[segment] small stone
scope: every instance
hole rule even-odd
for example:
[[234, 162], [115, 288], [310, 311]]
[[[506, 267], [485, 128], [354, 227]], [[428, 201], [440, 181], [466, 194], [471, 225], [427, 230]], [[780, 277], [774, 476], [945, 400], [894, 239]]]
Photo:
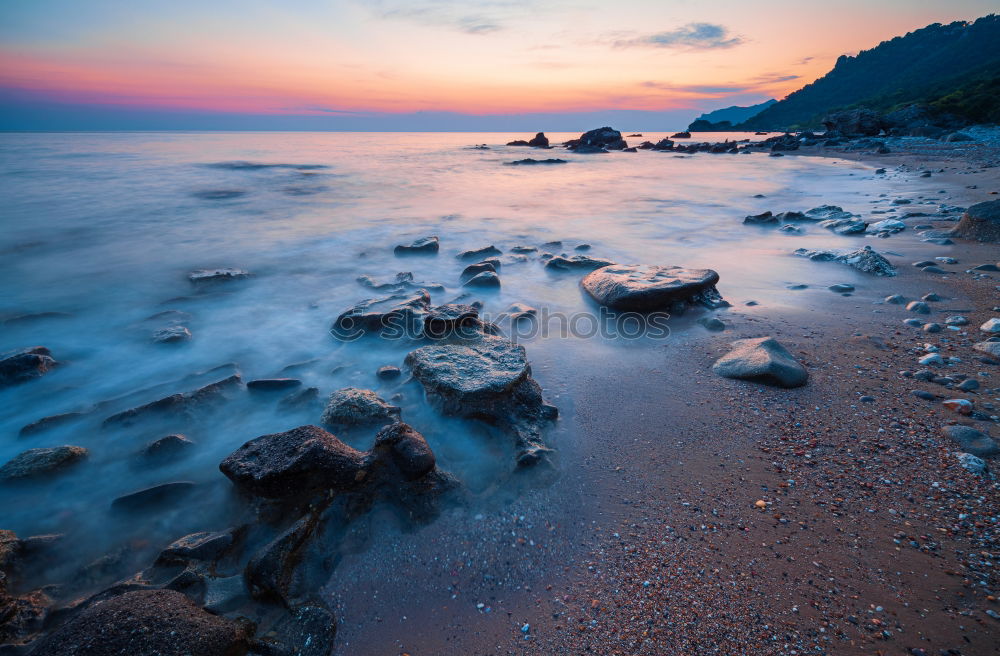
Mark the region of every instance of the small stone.
[[965, 399], [950, 399], [942, 402], [943, 406], [960, 414], [965, 415], [971, 414], [973, 409], [973, 403]]
[[937, 353], [930, 353], [919, 358], [918, 363], [924, 366], [943, 366], [944, 364], [943, 358]]
[[142, 451], [142, 455], [148, 458], [155, 459], [161, 459], [176, 456], [195, 444], [185, 436], [180, 434], [171, 434], [156, 440], [148, 444]]
[[944, 321], [945, 324], [951, 326], [962, 326], [966, 325], [970, 322], [966, 317], [958, 315], [954, 315], [946, 318]]
[[906, 299], [901, 295], [896, 294], [885, 297], [884, 302], [891, 304], [901, 305], [906, 303]]
[[494, 271], [484, 271], [477, 274], [463, 284], [464, 287], [485, 288], [498, 288], [502, 285], [499, 277]]
[[56, 472], [66, 468], [84, 459], [88, 454], [88, 450], [82, 447], [66, 445], [57, 447], [29, 449], [16, 456], [0, 468], [0, 481], [11, 481], [28, 479]]
[[1000, 334], [1000, 318], [991, 318], [980, 326], [980, 330], [987, 333], [994, 334]]
[[958, 389], [962, 391], [974, 391], [979, 389], [980, 385], [979, 381], [973, 378], [969, 378], [959, 384]]
[[919, 319], [913, 318], [908, 318], [903, 321], [904, 324], [911, 327], [920, 327], [924, 324]]
[[379, 368], [376, 373], [377, 377], [384, 379], [393, 379], [401, 376], [401, 370], [395, 366], [388, 365]]
[[835, 284], [828, 287], [829, 290], [838, 293], [849, 293], [854, 291], [855, 287], [851, 285], [847, 284], [839, 283], [840, 284]]
[[919, 301], [913, 301], [908, 303], [906, 307], [907, 311], [923, 314], [930, 314], [930, 308], [925, 302]]
[[929, 400], [933, 401], [936, 397], [932, 393], [922, 390], [912, 390], [911, 394], [916, 397], [925, 400]]
[[723, 321], [715, 317], [708, 318], [703, 318], [699, 320], [699, 323], [708, 330], [715, 332], [725, 330], [727, 326]]
[[367, 390], [355, 388], [344, 388], [333, 393], [329, 398], [321, 420], [325, 425], [345, 428], [357, 426], [389, 424], [399, 420], [400, 409], [387, 403], [371, 390]]
[[291, 378], [270, 378], [268, 379], [258, 379], [247, 382], [247, 388], [252, 390], [263, 391], [283, 390], [301, 386], [302, 380]]
[[155, 343], [175, 343], [190, 340], [192, 337], [190, 330], [184, 326], [177, 325], [164, 328], [158, 330], [154, 333], [152, 338]]
[[927, 302], [936, 302], [941, 300], [941, 297], [935, 293], [928, 293], [921, 298], [922, 301]]
[[931, 322], [933, 323], [927, 323], [922, 326], [922, 331], [929, 333], [937, 333], [942, 331], [942, 327], [940, 324]]
[[961, 466], [976, 475], [982, 475], [986, 472], [987, 468], [986, 462], [982, 459], [970, 453], [960, 453], [956, 455], [960, 465]]

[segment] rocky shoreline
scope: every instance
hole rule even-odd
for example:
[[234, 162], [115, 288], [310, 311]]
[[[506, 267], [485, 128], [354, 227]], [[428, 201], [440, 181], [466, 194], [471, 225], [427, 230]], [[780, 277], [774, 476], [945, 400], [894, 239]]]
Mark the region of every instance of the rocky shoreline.
[[[780, 317], [721, 322], [703, 357], [689, 362], [703, 389], [684, 392], [708, 406], [711, 433], [736, 435], [725, 460], [741, 464], [737, 494], [719, 498], [734, 478], [709, 479], [703, 499], [674, 509], [653, 489], [658, 445], [606, 458], [636, 470], [635, 505], [614, 511], [627, 527], [585, 541], [597, 551], [580, 578], [570, 566], [558, 576], [565, 592], [544, 595], [508, 650], [628, 653], [717, 649], [761, 653], [872, 653], [889, 645], [932, 654], [920, 641], [967, 640], [945, 648], [975, 655], [995, 628], [996, 480], [989, 461], [998, 454], [995, 367], [1000, 364], [996, 269], [997, 202], [992, 201], [869, 222], [831, 205], [800, 211], [783, 207], [742, 219], [755, 229], [813, 221], [836, 234], [900, 240], [910, 226], [930, 224], [909, 248], [927, 253], [908, 268], [892, 264], [868, 246], [837, 252], [804, 249], [810, 260], [840, 262], [868, 274], [884, 292], [878, 320], [854, 311], [855, 331], [845, 324], [810, 349]], [[93, 408], [105, 425], [126, 425], [164, 414], [196, 415], [237, 395], [278, 392], [285, 403], [317, 405], [317, 422], [249, 440], [222, 461], [219, 470], [231, 481], [241, 519], [236, 525], [179, 537], [133, 574], [97, 592], [32, 586], [32, 572], [49, 566], [60, 537], [2, 535], [0, 594], [4, 609], [0, 653], [59, 653], [326, 654], [334, 651], [337, 619], [322, 587], [352, 547], [355, 527], [374, 507], [394, 513], [400, 526], [416, 531], [465, 501], [462, 481], [439, 469], [426, 439], [373, 390], [345, 388], [332, 393], [320, 413], [317, 391], [292, 378], [244, 379], [237, 374], [123, 409]], [[598, 305], [623, 311], [680, 313], [692, 305], [717, 311], [738, 300], [720, 296], [718, 272], [657, 262], [616, 263], [541, 243], [502, 250], [492, 245], [457, 253], [454, 273], [471, 295], [435, 306], [430, 294], [442, 286], [401, 275], [384, 284], [367, 277], [361, 284], [383, 294], [348, 308], [332, 322], [331, 338], [360, 349], [366, 340], [412, 340], [404, 371], [423, 389], [428, 406], [440, 414], [482, 421], [515, 444], [512, 472], [551, 465], [546, 437], [560, 415], [533, 377], [529, 352], [504, 337], [502, 328], [481, 319], [475, 296], [500, 287], [506, 257], [535, 261], [550, 272], [579, 277], [581, 289]], [[884, 533], [867, 508], [877, 501], [893, 509], [893, 543], [868, 548], [936, 559], [935, 571], [962, 572], [960, 583], [936, 577], [933, 584], [952, 591], [943, 612], [973, 618], [982, 628], [919, 629], [924, 637], [911, 640], [904, 619], [884, 617], [889, 603], [857, 610], [874, 570], [852, 560], [843, 537], [848, 519]], [[635, 149], [717, 154], [769, 149], [772, 154], [901, 156], [896, 146], [834, 136], [838, 144], [812, 143], [810, 135], [791, 135], [752, 144], [678, 145], [667, 138]], [[796, 565], [787, 567], [812, 608], [778, 612], [766, 603], [786, 582], [759, 572], [765, 556], [795, 563], [800, 538], [787, 536], [794, 529], [838, 547], [812, 563], [837, 589], [826, 591]], [[85, 461], [87, 450], [70, 445], [25, 451], [0, 469], [4, 482], [44, 476]], [[177, 479], [118, 498], [112, 506], [122, 513], [153, 514], [194, 494], [197, 484]], [[0, 384], [26, 386], [58, 365], [58, 353], [34, 346], [2, 357]], [[602, 127], [563, 145], [578, 155], [633, 150], [617, 131]], [[193, 286], [241, 284], [251, 273], [236, 269], [205, 269], [190, 274]], [[434, 236], [388, 247], [399, 257], [440, 257], [442, 239]], [[649, 380], [618, 406], [660, 412]], [[368, 431], [374, 438], [366, 452], [349, 447], [326, 429]], [[148, 445], [149, 458], [185, 448], [186, 438], [173, 434]], [[619, 397], [634, 381], [610, 366], [604, 392]], [[983, 155], [974, 187], [997, 186], [991, 155]], [[670, 471], [673, 497], [694, 492], [680, 471]], [[825, 416], [821, 408], [838, 407], [849, 387], [851, 416]], [[649, 436], [651, 423], [619, 417], [625, 430]], [[63, 420], [54, 415], [24, 426], [28, 434]], [[913, 607], [927, 607], [933, 587], [921, 584]], [[852, 354], [865, 360], [848, 380], [831, 370], [851, 370]], [[507, 146], [550, 148], [541, 132], [533, 140]], [[703, 563], [744, 563], [739, 574]], [[799, 317], [799, 332], [826, 329]], [[610, 483], [606, 472], [589, 482], [602, 490]], [[175, 329], [158, 342], [184, 341]], [[815, 507], [811, 519], [797, 510], [807, 502]], [[729, 589], [750, 591], [746, 599], [731, 596]], [[530, 321], [533, 307], [513, 312]], [[389, 366], [379, 377], [403, 375]], [[958, 245], [943, 257], [934, 248]]]

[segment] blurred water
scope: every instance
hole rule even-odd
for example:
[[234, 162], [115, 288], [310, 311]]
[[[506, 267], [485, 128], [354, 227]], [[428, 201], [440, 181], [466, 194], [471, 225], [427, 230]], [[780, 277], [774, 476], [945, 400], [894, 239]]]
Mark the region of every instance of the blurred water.
[[[862, 240], [837, 236], [811, 225], [800, 236], [741, 225], [743, 215], [764, 211], [803, 210], [826, 202], [864, 213], [888, 186], [863, 165], [827, 159], [644, 152], [586, 155], [501, 146], [525, 135], [449, 133], [120, 133], [116, 134], [3, 134], [0, 144], [0, 321], [34, 313], [66, 313], [0, 324], [0, 350], [45, 344], [64, 365], [37, 381], [0, 391], [0, 463], [29, 448], [74, 443], [91, 449], [89, 461], [64, 474], [4, 491], [0, 526], [25, 534], [67, 531], [80, 537], [81, 560], [130, 538], [158, 544], [197, 528], [219, 528], [229, 509], [219, 461], [247, 439], [319, 420], [318, 408], [281, 409], [278, 394], [243, 393], [211, 413], [191, 419], [170, 418], [128, 427], [104, 427], [100, 421], [115, 412], [219, 379], [238, 369], [246, 379], [289, 374], [326, 394], [348, 385], [371, 387], [403, 408], [403, 417], [427, 436], [441, 463], [478, 491], [490, 490], [510, 469], [511, 450], [504, 438], [470, 422], [442, 419], [427, 407], [416, 384], [375, 379], [378, 366], [401, 363], [411, 345], [373, 341], [338, 344], [327, 333], [331, 321], [346, 307], [374, 294], [355, 281], [363, 273], [385, 281], [401, 270], [448, 286], [435, 303], [460, 296], [458, 251], [494, 244], [506, 252], [513, 245], [562, 240], [565, 253], [586, 242], [592, 255], [621, 262], [708, 266], [721, 272], [720, 292], [729, 299], [766, 299], [772, 309], [801, 303], [802, 295], [785, 289], [787, 283], [808, 281], [822, 285], [859, 279], [853, 271], [788, 256], [795, 247], [856, 247]], [[592, 308], [578, 289], [579, 274], [552, 274], [531, 258], [503, 265], [501, 292], [479, 295], [490, 312], [501, 312], [514, 301], [569, 314]], [[197, 498], [171, 514], [122, 522], [109, 515], [109, 501], [120, 494], [174, 479], [203, 483]], [[565, 339], [530, 339], [527, 350], [548, 398], [567, 410], [560, 381], [573, 373]], [[143, 466], [135, 456], [145, 443], [172, 432], [183, 432], [198, 444], [185, 457], [160, 467]], [[150, 336], [165, 320], [148, 318], [168, 309], [190, 313], [191, 342], [175, 345], [154, 344]], [[199, 291], [185, 277], [191, 269], [220, 266], [246, 267], [254, 277]], [[396, 259], [391, 247], [430, 234], [441, 236], [442, 250], [437, 257]], [[18, 436], [19, 428], [43, 416], [88, 411], [82, 418], [30, 436]], [[521, 157], [560, 157], [569, 163], [549, 166], [503, 166]], [[571, 348], [617, 349], [626, 344], [579, 339]], [[373, 431], [340, 436], [359, 448], [369, 447]], [[683, 323], [673, 339], [692, 338]], [[550, 134], [553, 144], [579, 135]]]

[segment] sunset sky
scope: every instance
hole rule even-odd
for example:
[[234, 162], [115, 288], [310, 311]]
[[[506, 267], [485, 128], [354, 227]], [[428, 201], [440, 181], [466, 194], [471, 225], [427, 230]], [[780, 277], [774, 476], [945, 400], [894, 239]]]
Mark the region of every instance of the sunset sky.
[[528, 129], [528, 121], [542, 129], [577, 129], [602, 116], [659, 119], [680, 128], [704, 110], [779, 98], [826, 73], [840, 54], [851, 54], [930, 23], [973, 19], [996, 10], [996, 0], [832, 0], [822, 3], [797, 0], [620, 0], [611, 3], [594, 0], [187, 0], [156, 2], [112, 0], [0, 0], [0, 129], [447, 129]]

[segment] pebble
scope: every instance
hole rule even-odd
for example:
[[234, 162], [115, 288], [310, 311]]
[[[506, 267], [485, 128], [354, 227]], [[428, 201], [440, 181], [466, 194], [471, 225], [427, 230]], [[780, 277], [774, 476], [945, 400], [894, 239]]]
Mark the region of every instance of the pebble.
[[980, 326], [980, 330], [987, 333], [994, 334], [1000, 334], [1000, 318], [991, 318]]
[[906, 298], [899, 294], [894, 294], [886, 297], [884, 300], [887, 303], [892, 304], [901, 305], [906, 303]]
[[401, 370], [395, 366], [388, 365], [379, 368], [376, 373], [377, 377], [384, 379], [389, 379], [398, 378], [401, 374]]
[[926, 366], [944, 366], [944, 361], [941, 356], [937, 353], [929, 353], [918, 360], [919, 364]]
[[966, 317], [958, 315], [954, 315], [946, 318], [944, 323], [950, 326], [962, 326], [966, 325], [970, 322]]
[[933, 323], [927, 323], [922, 326], [922, 331], [929, 333], [937, 333], [942, 331], [942, 327], [940, 324], [931, 322]]
[[967, 415], [972, 413], [973, 407], [973, 403], [965, 399], [950, 399], [942, 402], [943, 406], [960, 414]]
[[847, 293], [855, 291], [855, 287], [849, 284], [839, 283], [840, 284], [835, 284], [828, 287], [829, 290], [838, 293]]
[[927, 302], [936, 302], [941, 300], [941, 297], [935, 293], [928, 293], [921, 298], [922, 301]]
[[919, 301], [913, 301], [907, 304], [906, 309], [911, 312], [926, 314], [930, 314], [930, 308], [925, 302]]
[[935, 400], [936, 397], [931, 393], [923, 390], [912, 390], [911, 393], [915, 397], [926, 400]]

